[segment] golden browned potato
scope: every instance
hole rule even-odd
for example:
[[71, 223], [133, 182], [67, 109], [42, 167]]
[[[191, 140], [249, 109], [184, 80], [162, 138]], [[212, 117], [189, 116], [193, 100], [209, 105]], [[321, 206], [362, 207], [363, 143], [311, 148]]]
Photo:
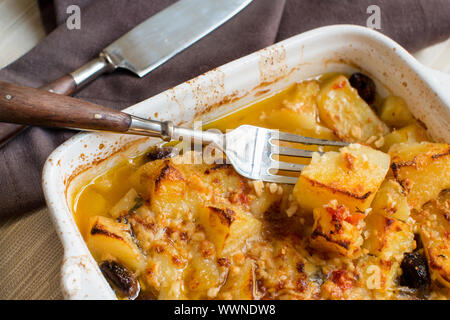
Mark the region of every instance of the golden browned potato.
[[282, 122], [285, 131], [302, 135], [306, 135], [326, 139], [336, 139], [336, 137], [331, 130], [322, 125], [318, 121], [317, 96], [320, 91], [320, 87], [317, 81], [308, 81], [297, 84], [295, 88], [296, 92], [294, 98], [288, 101], [284, 101], [283, 106], [284, 107], [271, 110], [268, 114], [266, 120], [268, 124], [274, 128], [278, 128]]
[[133, 208], [138, 207], [141, 203], [142, 205], [142, 200], [134, 188], [132, 188], [110, 209], [110, 214], [113, 218], [117, 218], [123, 215], [125, 215], [129, 213]]
[[361, 234], [363, 224], [361, 223], [365, 216], [364, 214], [351, 214], [345, 206], [334, 204], [325, 206], [314, 209], [314, 221], [313, 230], [310, 239], [310, 243], [312, 247], [323, 251], [348, 257], [353, 257], [358, 253], [363, 242]]
[[161, 240], [159, 241], [155, 241], [152, 248], [148, 254], [147, 265], [144, 275], [145, 283], [154, 295], [161, 300], [186, 299], [185, 292], [183, 272], [187, 265], [187, 260], [176, 251], [171, 244], [166, 241]]
[[408, 143], [425, 141], [429, 140], [425, 129], [418, 123], [413, 123], [403, 128], [393, 131], [385, 136], [384, 137], [384, 143], [380, 149], [385, 152], [388, 152], [391, 146], [395, 144], [402, 143]]
[[207, 239], [212, 242], [219, 257], [224, 256], [233, 251], [242, 247], [244, 243], [248, 240], [254, 239], [261, 231], [261, 222], [253, 217], [251, 214], [233, 207], [206, 206], [199, 209], [199, 221], [202, 227], [204, 228]]
[[207, 198], [217, 202], [225, 203], [231, 203], [233, 206], [238, 207], [243, 210], [247, 210], [251, 202], [248, 196], [250, 187], [248, 185], [247, 180], [238, 174], [230, 164], [212, 164], [210, 165], [202, 165], [198, 167], [199, 172], [198, 175], [199, 181], [190, 181], [190, 185], [196, 185], [196, 189], [197, 191], [207, 195]]
[[141, 181], [140, 193], [150, 201], [150, 209], [155, 212], [158, 220], [167, 219], [174, 219], [183, 216], [189, 217], [191, 214], [190, 209], [191, 203], [194, 199], [190, 196], [191, 192], [188, 183], [183, 166], [174, 164], [173, 159], [166, 159], [150, 162], [141, 167], [135, 180]]
[[403, 127], [414, 122], [414, 119], [406, 103], [402, 98], [395, 96], [388, 96], [385, 100], [380, 110], [380, 118], [382, 121], [390, 126], [393, 126], [398, 128]]
[[365, 235], [365, 241], [363, 247], [367, 249], [372, 254], [384, 260], [390, 260], [401, 261], [404, 253], [412, 251], [415, 247], [414, 235], [409, 225], [393, 218], [389, 218], [377, 213], [372, 213], [365, 219], [366, 225], [364, 233]]
[[118, 260], [122, 265], [135, 272], [141, 272], [145, 264], [145, 259], [132, 237], [132, 233], [129, 225], [117, 222], [110, 218], [99, 216], [95, 217], [91, 217], [89, 232], [86, 239], [87, 244], [94, 257], [99, 261], [108, 259]]
[[396, 180], [402, 185], [403, 189], [407, 192], [408, 204], [415, 209], [420, 209], [424, 203], [436, 198], [440, 192], [444, 189], [450, 188], [450, 146], [446, 144], [422, 142], [420, 143], [403, 143], [392, 146], [389, 152], [392, 161], [391, 168]]
[[359, 142], [364, 143], [374, 136], [377, 139], [383, 136], [389, 132], [389, 128], [382, 122], [371, 108], [358, 94], [357, 90], [352, 87], [345, 76], [341, 75], [331, 80], [323, 86], [318, 97], [318, 104], [320, 119], [341, 139], [351, 142]]
[[384, 153], [362, 145], [354, 144], [340, 150], [340, 152], [327, 152], [321, 156], [315, 154], [310, 164], [302, 170], [300, 177], [294, 189], [293, 193], [301, 207], [310, 211], [327, 204], [331, 199], [336, 199], [338, 203], [344, 205], [349, 209], [352, 214], [366, 210], [370, 205], [389, 168], [389, 164], [390, 160], [388, 155]]
[[422, 210], [415, 212], [414, 217], [419, 225], [419, 231], [427, 257], [432, 279], [437, 280], [450, 289], [450, 190], [445, 190], [438, 199], [430, 202], [425, 205]]
[[151, 210], [156, 214], [158, 219], [173, 219], [182, 218], [187, 219], [195, 217], [200, 205], [206, 203], [227, 203], [247, 211], [252, 201], [247, 197], [249, 187], [245, 179], [236, 172], [230, 164], [197, 164], [185, 162], [194, 153], [187, 153], [183, 155], [168, 159], [152, 161], [142, 166], [132, 179], [136, 181], [138, 191], [149, 201]]
[[371, 206], [373, 213], [384, 215], [388, 218], [394, 218], [399, 220], [404, 221], [410, 216], [410, 209], [407, 200], [406, 193], [398, 182], [393, 179], [386, 179], [382, 184], [380, 188], [376, 194]]
[[[215, 298], [223, 281], [227, 274], [222, 275], [219, 269], [219, 267], [216, 261], [214, 251], [210, 249], [202, 249], [200, 248], [193, 253], [193, 256], [187, 268], [184, 272], [185, 285], [189, 290], [189, 299], [200, 299]], [[199, 246], [207, 246], [202, 243]]]
[[374, 299], [387, 299], [396, 285], [395, 281], [398, 277], [401, 271], [399, 262], [383, 260], [379, 257], [371, 255], [366, 255], [360, 259], [357, 264], [357, 268], [362, 271], [360, 280], [361, 285], [372, 291], [373, 289]]

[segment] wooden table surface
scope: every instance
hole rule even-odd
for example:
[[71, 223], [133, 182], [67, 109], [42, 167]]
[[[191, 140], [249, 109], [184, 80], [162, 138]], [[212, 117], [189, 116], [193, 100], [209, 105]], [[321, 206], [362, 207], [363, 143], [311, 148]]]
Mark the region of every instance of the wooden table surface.
[[[59, 270], [63, 252], [50, 221], [47, 209], [43, 208], [32, 214], [25, 215], [19, 219], [4, 222], [0, 224], [0, 254], [2, 258], [0, 262], [0, 299], [53, 299], [62, 298], [59, 289]], [[38, 9], [37, 0], [0, 0], [0, 68], [2, 68], [20, 57], [36, 45], [45, 35]], [[414, 55], [420, 61], [427, 66], [450, 73], [450, 38], [448, 40], [420, 51]], [[20, 254], [20, 259], [16, 258]]]

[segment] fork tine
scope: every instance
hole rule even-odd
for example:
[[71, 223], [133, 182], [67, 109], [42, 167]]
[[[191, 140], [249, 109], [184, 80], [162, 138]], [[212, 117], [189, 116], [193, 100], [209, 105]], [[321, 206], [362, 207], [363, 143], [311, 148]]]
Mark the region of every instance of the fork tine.
[[300, 172], [306, 165], [302, 164], [291, 163], [287, 162], [279, 161], [273, 161], [273, 169], [283, 170], [290, 171]]
[[297, 177], [284, 176], [278, 175], [265, 175], [267, 176], [263, 176], [262, 179], [263, 181], [279, 183], [290, 184], [296, 184], [296, 183], [298, 179]]
[[311, 145], [337, 146], [346, 146], [349, 144], [341, 141], [337, 141], [322, 139], [308, 137], [282, 132], [271, 131], [271, 138], [280, 140], [284, 141], [302, 143], [302, 144]]
[[[286, 147], [272, 146], [272, 151], [276, 154], [288, 156], [311, 158], [313, 153], [318, 151], [313, 151]], [[324, 152], [319, 152], [320, 155]]]

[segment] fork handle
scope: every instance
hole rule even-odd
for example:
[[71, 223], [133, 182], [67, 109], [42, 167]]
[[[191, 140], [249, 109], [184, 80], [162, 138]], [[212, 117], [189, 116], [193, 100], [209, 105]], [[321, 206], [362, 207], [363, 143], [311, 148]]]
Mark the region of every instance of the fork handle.
[[[39, 89], [64, 95], [70, 95], [76, 91], [80, 87], [93, 80], [104, 73], [113, 71], [116, 68], [104, 54], [100, 54], [99, 56], [70, 74], [65, 75]], [[22, 125], [7, 123], [0, 123], [0, 148], [8, 142], [15, 136], [28, 127]]]
[[0, 122], [49, 127], [79, 129], [83, 130], [106, 131], [157, 137], [167, 141], [173, 140], [191, 139], [205, 143], [217, 143], [220, 139], [221, 135], [217, 133], [192, 130], [187, 128], [174, 126], [171, 121], [158, 121], [141, 118], [85, 101], [28, 87], [7, 83], [0, 81]]
[[72, 128], [90, 130], [101, 130], [119, 132], [125, 132], [129, 129], [131, 122], [131, 116], [127, 114], [88, 102], [69, 97], [51, 93], [41, 90], [3, 82], [0, 82], [0, 121], [4, 122], [39, 126], [65, 128]]

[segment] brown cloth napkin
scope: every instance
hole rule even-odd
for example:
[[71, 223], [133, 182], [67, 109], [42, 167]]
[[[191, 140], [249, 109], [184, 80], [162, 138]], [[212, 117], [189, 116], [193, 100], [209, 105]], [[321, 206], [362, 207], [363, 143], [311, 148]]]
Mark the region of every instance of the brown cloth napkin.
[[[248, 7], [224, 25], [142, 79], [124, 71], [118, 71], [100, 78], [77, 93], [76, 97], [118, 109], [134, 104], [218, 66], [294, 35], [316, 27], [339, 23], [366, 25], [366, 20], [371, 15], [365, 12], [370, 5], [378, 5], [381, 10], [381, 31], [410, 50], [416, 50], [450, 36], [450, 0], [254, 0]], [[38, 87], [74, 70], [93, 58], [107, 45], [138, 24], [174, 2], [170, 0], [40, 0], [40, 6], [44, 23], [49, 34], [40, 44], [19, 60], [0, 71], [0, 80]], [[47, 156], [61, 143], [72, 135], [74, 131], [30, 128], [0, 150], [0, 224], [4, 221], [44, 205], [41, 185], [41, 170]], [[65, 9], [73, 3], [81, 7], [81, 30], [68, 30], [65, 23], [68, 16]]]

